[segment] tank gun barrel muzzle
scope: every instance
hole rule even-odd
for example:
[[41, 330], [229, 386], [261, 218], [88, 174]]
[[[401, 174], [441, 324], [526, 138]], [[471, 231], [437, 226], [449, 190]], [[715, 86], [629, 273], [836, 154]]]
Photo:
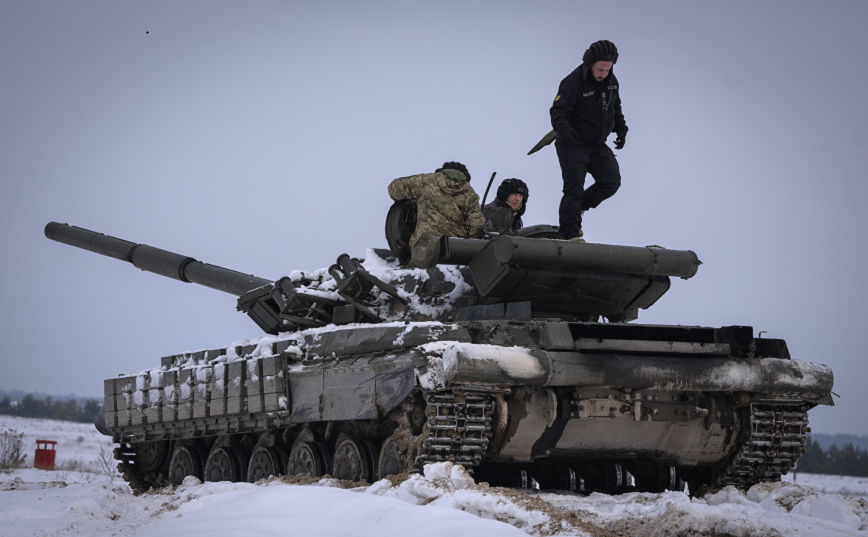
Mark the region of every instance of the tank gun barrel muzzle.
[[272, 283], [272, 281], [213, 265], [200, 262], [193, 258], [143, 244], [139, 244], [66, 224], [51, 222], [45, 226], [45, 236], [51, 240], [131, 263], [137, 268], [163, 276], [185, 282], [194, 283], [231, 294], [235, 296], [240, 296], [253, 289]]

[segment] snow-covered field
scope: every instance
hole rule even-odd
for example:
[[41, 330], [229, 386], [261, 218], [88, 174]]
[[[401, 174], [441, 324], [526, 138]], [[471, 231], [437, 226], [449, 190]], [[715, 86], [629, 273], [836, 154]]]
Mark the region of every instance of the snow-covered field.
[[97, 463], [101, 448], [112, 450], [113, 446], [111, 439], [98, 433], [92, 424], [43, 419], [25, 418], [4, 415], [0, 415], [0, 432], [12, 429], [24, 434], [23, 441], [24, 452], [27, 456], [26, 465], [32, 466], [37, 439], [56, 441], [56, 462], [58, 468], [79, 468]]
[[[855, 477], [831, 475], [811, 474], [798, 473], [795, 477], [795, 482], [799, 485], [809, 486], [816, 492], [821, 495], [838, 495], [860, 497], [868, 500], [868, 478], [864, 477]], [[783, 478], [786, 483], [793, 483], [793, 477], [792, 473]]]
[[[120, 478], [84, 472], [51, 472], [26, 468], [0, 474], [0, 536], [85, 535], [189, 536], [244, 535], [263, 537], [290, 535], [381, 535], [441, 536], [476, 535], [574, 535], [599, 537], [617, 535], [655, 536], [660, 535], [809, 536], [868, 535], [868, 479], [798, 474], [797, 485], [789, 483], [756, 486], [745, 494], [729, 488], [701, 499], [670, 492], [659, 494], [633, 493], [618, 496], [558, 494], [494, 488], [474, 483], [462, 468], [445, 463], [427, 466], [425, 475], [355, 487], [335, 480], [274, 479], [256, 484], [238, 483], [200, 483], [191, 477], [181, 486], [134, 497]], [[0, 417], [0, 428], [18, 428], [28, 441], [37, 437], [58, 441], [58, 460], [95, 460], [105, 440], [90, 425]], [[31, 461], [33, 444], [28, 446]]]

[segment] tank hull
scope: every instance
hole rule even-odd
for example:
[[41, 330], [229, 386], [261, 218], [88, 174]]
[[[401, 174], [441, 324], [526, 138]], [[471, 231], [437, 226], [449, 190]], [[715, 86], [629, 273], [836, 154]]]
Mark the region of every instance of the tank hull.
[[[530, 475], [547, 468], [551, 472], [582, 472], [581, 467], [595, 461], [640, 473], [643, 468], [676, 468], [698, 486], [704, 484], [739, 484], [774, 479], [787, 472], [803, 449], [807, 431], [807, 411], [831, 391], [833, 376], [827, 366], [779, 357], [732, 356], [732, 344], [657, 342], [650, 340], [618, 340], [610, 345], [643, 350], [647, 353], [601, 352], [599, 340], [593, 353], [578, 350], [588, 338], [570, 339], [589, 327], [565, 322], [476, 321], [458, 324], [429, 323], [358, 326], [295, 333], [286, 339], [264, 338], [256, 344], [166, 357], [158, 371], [106, 381], [105, 427], [120, 445], [133, 446], [156, 442], [170, 443], [174, 453], [187, 444], [209, 453], [245, 438], [255, 446], [264, 443], [280, 457], [305, 444], [322, 446], [321, 466], [336, 456], [338, 438], [364, 439], [371, 459], [393, 452], [404, 457], [408, 468], [420, 468], [423, 463], [447, 460], [494, 472], [492, 481], [522, 466]], [[761, 406], [799, 416], [770, 430], [788, 441], [744, 471], [763, 473], [743, 482], [725, 473], [739, 453], [755, 439]], [[426, 416], [413, 430], [410, 417], [414, 410]], [[285, 462], [279, 473], [297, 472], [299, 467]], [[727, 329], [708, 329], [724, 342]], [[368, 481], [381, 474], [368, 469]]]

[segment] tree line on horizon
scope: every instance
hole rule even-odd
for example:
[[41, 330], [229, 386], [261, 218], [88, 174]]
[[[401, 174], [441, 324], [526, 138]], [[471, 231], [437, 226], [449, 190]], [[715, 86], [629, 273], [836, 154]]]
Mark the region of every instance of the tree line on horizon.
[[102, 407], [102, 402], [96, 399], [88, 399], [81, 403], [74, 399], [63, 401], [52, 400], [50, 396], [44, 399], [37, 399], [31, 393], [16, 401], [11, 401], [8, 396], [0, 400], [0, 415], [10, 415], [19, 417], [52, 419], [85, 423], [93, 423]]
[[868, 451], [859, 448], [848, 442], [839, 448], [836, 444], [829, 446], [828, 450], [824, 450], [821, 445], [809, 436], [806, 445], [806, 452], [798, 459], [797, 470], [805, 473], [839, 475], [861, 477], [868, 477]]

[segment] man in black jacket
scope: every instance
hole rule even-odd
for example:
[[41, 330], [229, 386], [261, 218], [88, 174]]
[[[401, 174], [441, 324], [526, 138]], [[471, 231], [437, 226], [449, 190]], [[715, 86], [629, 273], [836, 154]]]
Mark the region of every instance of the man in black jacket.
[[[552, 125], [557, 134], [555, 144], [564, 180], [563, 195], [559, 208], [560, 234], [564, 239], [582, 242], [582, 215], [586, 210], [594, 208], [617, 192], [621, 181], [619, 167], [614, 154], [605, 142], [610, 133], [616, 132], [615, 149], [622, 149], [628, 129], [622, 113], [618, 82], [611, 69], [618, 57], [617, 49], [613, 43], [604, 40], [593, 43], [583, 55], [583, 63], [562, 81], [550, 113]], [[589, 171], [596, 182], [585, 191], [584, 187], [585, 177]]]
[[529, 191], [525, 182], [519, 179], [513, 178], [509, 179], [505, 179], [498, 188], [496, 196], [494, 200], [483, 207], [482, 211], [486, 222], [485, 229], [489, 231], [497, 231], [496, 227], [491, 223], [493, 213], [499, 209], [509, 208], [513, 216], [511, 231], [517, 231], [523, 228], [523, 223], [521, 217], [525, 212]]

